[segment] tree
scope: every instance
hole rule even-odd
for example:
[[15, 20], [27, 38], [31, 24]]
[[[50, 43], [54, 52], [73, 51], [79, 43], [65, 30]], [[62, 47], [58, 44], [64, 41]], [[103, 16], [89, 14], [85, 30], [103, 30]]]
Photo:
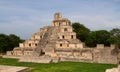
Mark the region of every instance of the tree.
[[96, 31], [92, 31], [90, 32], [88, 37], [85, 42], [86, 42], [87, 45], [91, 47], [95, 47], [97, 43], [98, 44], [105, 44], [103, 45], [109, 46], [110, 44], [109, 40], [111, 35], [110, 32], [109, 32], [105, 30], [100, 30]]
[[7, 47], [8, 49], [10, 45], [9, 44], [10, 41], [7, 35], [3, 34], [0, 34], [0, 53], [4, 53], [6, 50]]
[[21, 39], [19, 39], [21, 38], [13, 34], [11, 34], [10, 33], [9, 38], [11, 42], [10, 41], [10, 45], [9, 49], [6, 50], [11, 50], [15, 47], [18, 47], [20, 45], [18, 44], [24, 41]]
[[120, 48], [120, 29], [116, 28], [115, 28], [110, 31], [111, 35], [111, 38], [112, 42], [110, 42], [116, 44], [116, 46]]
[[0, 53], [5, 53], [7, 51], [12, 50], [14, 47], [18, 47], [19, 43], [24, 41], [17, 36], [13, 34], [8, 35], [2, 34], [0, 34]]
[[73, 31], [77, 33], [76, 34], [77, 38], [81, 40], [83, 42], [85, 42], [86, 38], [87, 38], [90, 31], [89, 29], [82, 24], [78, 23], [72, 23]]

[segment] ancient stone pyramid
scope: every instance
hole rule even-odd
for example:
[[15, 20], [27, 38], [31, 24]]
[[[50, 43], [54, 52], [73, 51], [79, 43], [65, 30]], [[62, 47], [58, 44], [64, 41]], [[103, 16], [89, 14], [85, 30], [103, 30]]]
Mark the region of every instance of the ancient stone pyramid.
[[76, 39], [76, 33], [74, 32], [73, 31], [71, 24], [71, 22], [66, 18], [62, 18], [62, 15], [59, 13], [55, 13], [54, 18], [54, 20], [52, 22], [52, 26], [46, 26], [42, 28], [40, 28], [40, 31], [32, 35], [30, 39], [25, 41], [25, 42], [19, 44], [19, 48], [17, 47], [18, 48], [14, 48], [13, 53], [13, 55], [33, 55], [38, 56], [42, 54], [49, 55], [51, 56], [55, 50], [63, 48], [62, 49], [80, 48], [83, 48], [83, 44], [84, 45], [80, 40]]
[[[85, 44], [76, 38], [76, 34], [77, 33], [73, 32], [73, 28], [72, 28], [70, 20], [66, 19], [68, 18], [63, 18], [61, 14], [59, 13], [55, 13], [54, 18], [54, 20], [52, 22], [52, 26], [46, 26], [42, 28], [40, 28], [40, 30], [32, 35], [30, 39], [25, 41], [25, 42], [19, 44], [19, 47], [14, 48], [13, 51], [7, 51], [7, 57], [15, 57], [19, 58], [23, 57], [23, 60], [27, 60], [29, 62], [28, 60], [31, 62], [35, 61], [36, 62], [40, 61], [40, 59], [43, 63], [44, 59], [43, 57], [46, 57], [48, 61], [56, 61], [55, 57], [56, 59], [57, 57], [57, 61], [72, 61], [89, 62], [106, 63], [116, 64], [120, 62], [120, 54], [113, 55], [112, 52], [114, 51], [115, 47], [115, 45], [111, 45], [110, 47], [106, 47], [102, 44], [97, 44], [97, 46], [93, 48], [86, 47]], [[28, 59], [27, 59], [27, 57], [31, 57]], [[32, 59], [33, 61], [31, 61]], [[34, 58], [35, 57], [37, 58]]]

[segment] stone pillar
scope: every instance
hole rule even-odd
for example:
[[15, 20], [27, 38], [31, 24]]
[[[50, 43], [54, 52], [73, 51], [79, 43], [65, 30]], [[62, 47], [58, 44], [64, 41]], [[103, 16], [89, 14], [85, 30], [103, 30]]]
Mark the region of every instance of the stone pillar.
[[115, 49], [115, 44], [111, 44], [110, 47], [111, 49]]
[[104, 44], [97, 44], [97, 48], [99, 49], [103, 49], [104, 48]]

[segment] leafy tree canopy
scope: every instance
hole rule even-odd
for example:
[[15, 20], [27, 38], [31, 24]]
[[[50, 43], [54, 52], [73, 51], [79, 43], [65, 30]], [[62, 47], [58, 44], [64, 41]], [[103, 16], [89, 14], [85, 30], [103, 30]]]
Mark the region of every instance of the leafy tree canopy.
[[105, 44], [107, 46], [111, 45], [110, 44], [109, 40], [111, 35], [110, 32], [109, 32], [105, 30], [100, 30], [96, 31], [92, 31], [90, 32], [88, 37], [85, 42], [86, 42], [87, 45], [91, 47], [95, 47], [97, 43], [98, 44]]
[[0, 53], [5, 53], [5, 52], [13, 49], [13, 48], [18, 46], [20, 42], [21, 42], [25, 41], [21, 39], [17, 36], [13, 34], [8, 35], [2, 34], [0, 34]]
[[86, 38], [87, 38], [90, 31], [89, 29], [82, 24], [75, 22], [77, 23], [72, 23], [72, 26], [75, 33], [76, 31], [76, 34], [77, 38], [84, 42], [85, 42]]
[[120, 29], [116, 28], [115, 28], [110, 31], [111, 35], [111, 39], [112, 43], [116, 44], [116, 47], [117, 45], [120, 49]]
[[103, 44], [107, 46], [109, 46], [111, 44], [116, 44], [119, 48], [120, 46], [120, 29], [116, 28], [115, 28], [110, 31], [104, 30], [90, 31], [90, 29], [84, 26], [84, 25], [77, 22], [73, 23], [72, 22], [73, 31], [77, 33], [76, 34], [77, 38], [81, 40], [81, 41], [86, 43], [87, 46], [94, 47], [97, 45], [95, 44]]

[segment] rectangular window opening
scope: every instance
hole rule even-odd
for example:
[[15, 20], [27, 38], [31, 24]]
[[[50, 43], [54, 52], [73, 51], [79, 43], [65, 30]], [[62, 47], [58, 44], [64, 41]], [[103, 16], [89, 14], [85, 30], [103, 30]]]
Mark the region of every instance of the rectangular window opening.
[[71, 39], [73, 39], [73, 35], [72, 34]]
[[62, 44], [60, 44], [60, 47], [62, 47]]
[[34, 45], [37, 46], [37, 44]]
[[64, 31], [68, 31], [67, 28], [64, 28]]
[[31, 47], [31, 44], [28, 45]]
[[62, 37], [64, 40], [64, 35]]

